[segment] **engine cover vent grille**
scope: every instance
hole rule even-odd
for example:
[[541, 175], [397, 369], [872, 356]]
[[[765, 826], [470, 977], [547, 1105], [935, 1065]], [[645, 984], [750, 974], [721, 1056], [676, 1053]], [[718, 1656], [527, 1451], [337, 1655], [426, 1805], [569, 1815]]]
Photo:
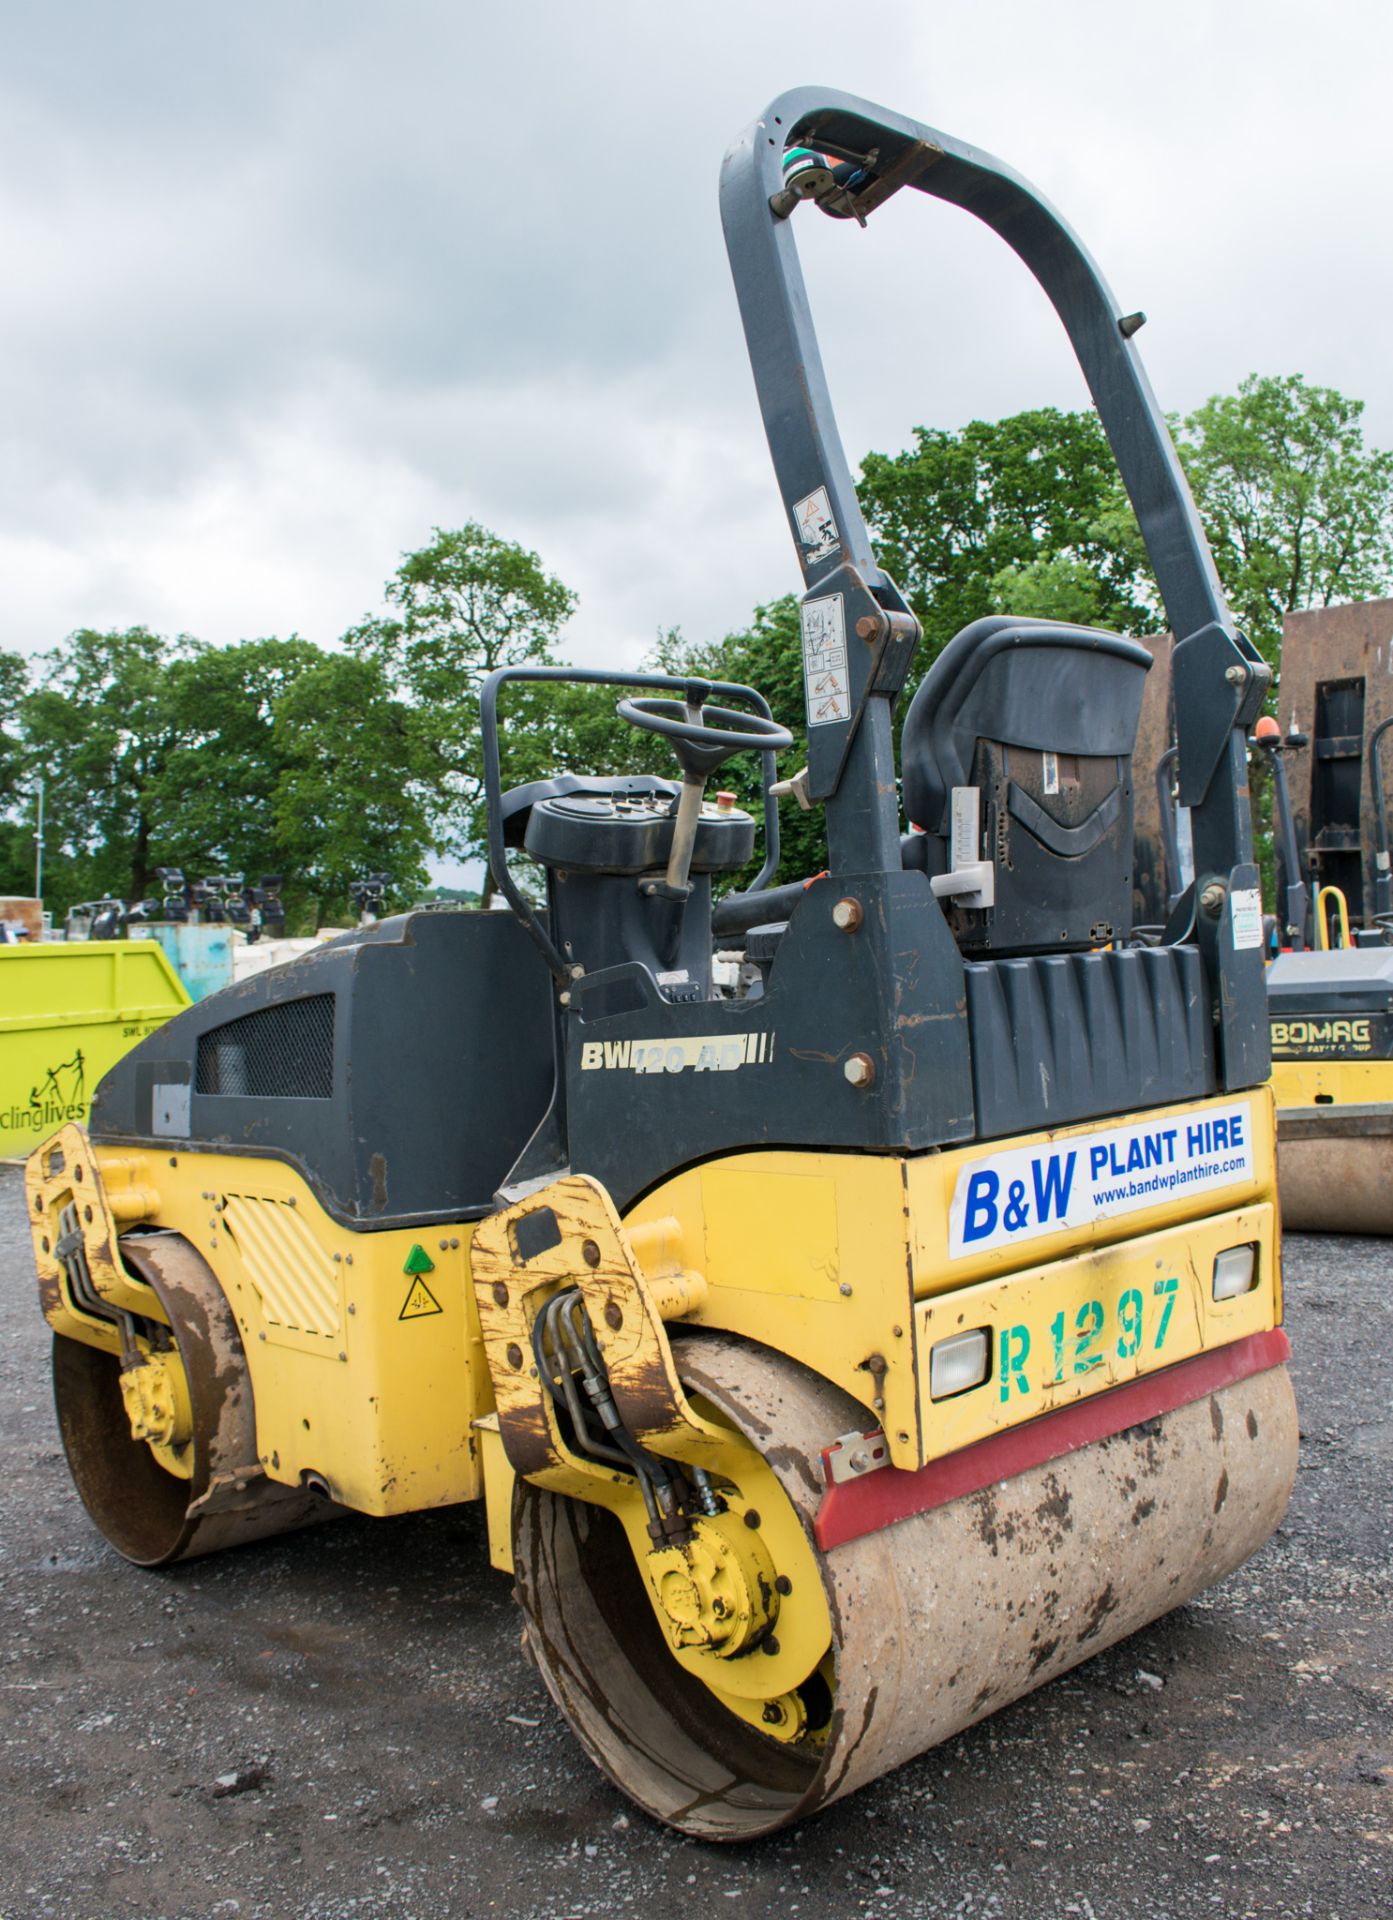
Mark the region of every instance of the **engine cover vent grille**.
[[200, 1094], [275, 1099], [330, 1099], [333, 1093], [334, 995], [330, 993], [284, 1002], [251, 1012], [202, 1034], [198, 1039], [195, 1090]]

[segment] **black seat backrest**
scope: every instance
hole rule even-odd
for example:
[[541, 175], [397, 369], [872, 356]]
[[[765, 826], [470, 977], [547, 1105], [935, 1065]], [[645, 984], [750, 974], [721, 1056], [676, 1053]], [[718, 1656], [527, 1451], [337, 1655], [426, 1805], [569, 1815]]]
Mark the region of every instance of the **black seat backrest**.
[[974, 855], [994, 868], [994, 905], [974, 908], [943, 898], [960, 945], [965, 951], [1004, 953], [1059, 951], [1099, 946], [1131, 931], [1132, 806], [1131, 760], [1150, 654], [1139, 643], [1104, 632], [1046, 621], [999, 615], [972, 623], [951, 641], [918, 686], [901, 734], [905, 811], [924, 837], [924, 863], [931, 875], [948, 872], [954, 789], [977, 789], [981, 843]]

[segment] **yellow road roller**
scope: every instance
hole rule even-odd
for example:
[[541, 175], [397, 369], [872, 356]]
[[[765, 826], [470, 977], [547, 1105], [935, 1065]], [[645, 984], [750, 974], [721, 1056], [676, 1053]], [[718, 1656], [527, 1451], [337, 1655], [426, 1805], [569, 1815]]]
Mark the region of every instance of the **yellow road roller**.
[[[1393, 1235], [1393, 955], [1387, 817], [1379, 748], [1393, 721], [1378, 724], [1369, 742], [1369, 786], [1375, 826], [1373, 910], [1352, 923], [1346, 889], [1332, 882], [1309, 889], [1304, 879], [1285, 760], [1311, 744], [1302, 733], [1282, 734], [1276, 722], [1264, 715], [1254, 732], [1272, 770], [1278, 863], [1278, 931], [1281, 948], [1267, 971], [1274, 1087], [1278, 1115], [1282, 1222], [1292, 1230]], [[1361, 864], [1357, 823], [1345, 856], [1356, 881]], [[1359, 822], [1359, 792], [1356, 777], [1351, 812]]]
[[[480, 701], [491, 867], [509, 911], [401, 914], [203, 1000], [142, 1044], [100, 1083], [88, 1131], [68, 1125], [33, 1156], [27, 1190], [64, 1443], [78, 1492], [113, 1547], [150, 1568], [340, 1514], [391, 1515], [483, 1498], [493, 1564], [511, 1572], [531, 1659], [587, 1753], [627, 1796], [686, 1835], [737, 1842], [808, 1815], [1077, 1664], [1223, 1577], [1267, 1540], [1289, 1500], [1298, 1440], [1282, 1311], [1259, 902], [1245, 779], [1245, 742], [1269, 673], [1232, 621], [1125, 313], [1070, 230], [1018, 175], [968, 144], [848, 96], [804, 90], [781, 97], [726, 155], [721, 207], [758, 396], [800, 566], [808, 766], [776, 778], [789, 737], [755, 688], [659, 674], [503, 668]], [[1129, 945], [1133, 742], [1148, 653], [1128, 638], [1041, 621], [985, 617], [958, 634], [919, 685], [900, 729], [908, 835], [901, 831], [893, 722], [920, 628], [871, 548], [832, 415], [795, 250], [795, 222], [827, 212], [849, 236], [907, 188], [962, 206], [1006, 239], [1055, 302], [1137, 507], [1175, 632], [1181, 790], [1193, 818], [1197, 911], [1178, 939]], [[623, 720], [668, 742], [673, 775], [555, 776], [507, 786], [500, 716], [517, 681], [612, 685]], [[826, 816], [826, 873], [777, 885], [778, 790]], [[758, 754], [765, 800], [748, 811], [706, 788], [734, 754]], [[517, 879], [520, 854], [546, 875], [541, 906]]]

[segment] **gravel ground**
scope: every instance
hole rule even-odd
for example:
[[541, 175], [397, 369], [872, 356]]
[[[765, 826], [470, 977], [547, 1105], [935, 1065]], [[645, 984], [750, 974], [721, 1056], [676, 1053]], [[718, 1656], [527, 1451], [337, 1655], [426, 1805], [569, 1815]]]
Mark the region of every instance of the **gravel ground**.
[[677, 1901], [687, 1913], [745, 1912], [813, 1920], [955, 1914], [1034, 1920], [1233, 1915], [1354, 1920], [1393, 1914], [1393, 1438], [1387, 1360], [1393, 1348], [1393, 1243], [1293, 1237], [1287, 1244], [1288, 1317], [1306, 1433], [1296, 1498], [1278, 1537], [1244, 1569], [1197, 1602], [790, 1834], [739, 1850], [677, 1840], [626, 1805], [585, 1762], [521, 1656], [507, 1579], [489, 1570], [481, 1512], [468, 1508], [400, 1522], [351, 1521], [158, 1576], [134, 1571], [99, 1542], [70, 1487], [49, 1404], [47, 1334], [36, 1308], [18, 1171], [0, 1167], [0, 1613], [0, 1920], [214, 1920], [452, 1920], [456, 1916], [611, 1916]]

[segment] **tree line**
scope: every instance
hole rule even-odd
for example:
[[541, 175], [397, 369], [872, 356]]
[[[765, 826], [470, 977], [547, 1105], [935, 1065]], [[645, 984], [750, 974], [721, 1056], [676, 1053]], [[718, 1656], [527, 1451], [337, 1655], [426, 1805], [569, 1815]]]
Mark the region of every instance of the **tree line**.
[[160, 893], [156, 868], [178, 866], [192, 879], [206, 872], [281, 873], [293, 920], [343, 917], [350, 880], [367, 871], [388, 871], [398, 899], [412, 899], [425, 888], [430, 855], [471, 856], [483, 838], [476, 697], [483, 678], [496, 664], [551, 657], [575, 597], [524, 548], [473, 525], [436, 536], [405, 559], [384, 590], [385, 612], [365, 618], [329, 648], [292, 634], [212, 647], [189, 635], [161, 636], [144, 627], [108, 632], [82, 628], [31, 663], [0, 653], [0, 686], [8, 719], [0, 741], [0, 893], [32, 890], [38, 779], [44, 784], [46, 900], [59, 915], [74, 901], [109, 893], [129, 901]]
[[[27, 892], [32, 884], [35, 783], [45, 781], [45, 896], [59, 914], [73, 901], [110, 892], [132, 901], [156, 890], [155, 867], [284, 874], [293, 913], [334, 917], [352, 879], [367, 868], [391, 871], [400, 900], [423, 890], [430, 857], [478, 858], [484, 844], [478, 697], [483, 678], [499, 664], [556, 663], [576, 596], [524, 547], [471, 522], [406, 555], [384, 589], [384, 607], [326, 648], [294, 634], [213, 648], [188, 635], [80, 630], [32, 662], [0, 652], [0, 892]], [[1095, 414], [1042, 408], [953, 430], [917, 428], [909, 449], [864, 456], [858, 494], [880, 557], [925, 625], [915, 683], [958, 629], [991, 611], [1061, 619], [1141, 634], [1165, 624], [1154, 579], [1110, 449]], [[1364, 446], [1361, 402], [1293, 376], [1255, 376], [1170, 424], [1238, 623], [1279, 668], [1282, 614], [1293, 609], [1375, 597], [1393, 587], [1393, 454]], [[670, 772], [661, 745], [614, 720], [611, 692], [521, 685], [509, 691], [505, 741], [510, 784], [557, 770]], [[793, 593], [756, 608], [747, 626], [714, 642], [663, 634], [647, 665], [757, 685], [796, 735], [789, 770], [804, 747], [798, 601]], [[784, 809], [784, 877], [817, 871], [824, 857], [820, 817]], [[752, 755], [729, 762], [721, 781], [756, 803], [758, 763]]]

